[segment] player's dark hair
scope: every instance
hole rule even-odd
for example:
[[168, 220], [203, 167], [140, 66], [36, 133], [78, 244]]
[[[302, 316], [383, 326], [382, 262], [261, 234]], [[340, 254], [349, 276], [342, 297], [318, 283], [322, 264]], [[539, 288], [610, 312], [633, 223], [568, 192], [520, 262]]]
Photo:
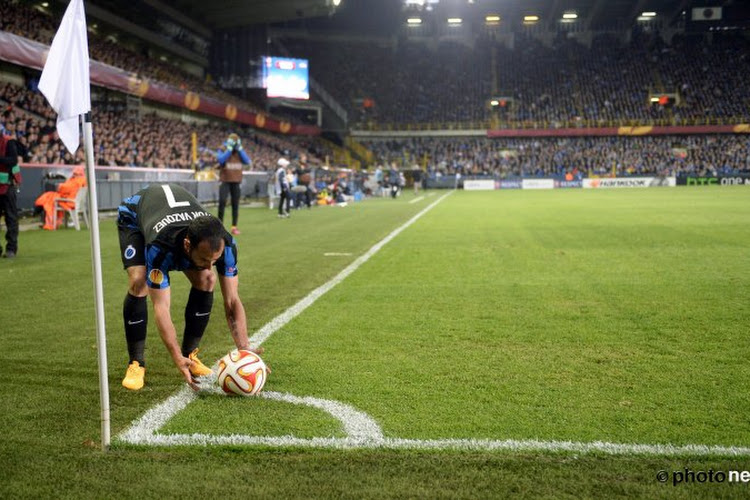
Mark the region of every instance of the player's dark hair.
[[221, 242], [223, 238], [225, 230], [222, 223], [218, 218], [211, 216], [201, 216], [192, 220], [189, 225], [187, 236], [190, 242], [191, 247], [196, 248], [203, 240], [208, 241], [212, 251], [218, 251], [221, 247]]

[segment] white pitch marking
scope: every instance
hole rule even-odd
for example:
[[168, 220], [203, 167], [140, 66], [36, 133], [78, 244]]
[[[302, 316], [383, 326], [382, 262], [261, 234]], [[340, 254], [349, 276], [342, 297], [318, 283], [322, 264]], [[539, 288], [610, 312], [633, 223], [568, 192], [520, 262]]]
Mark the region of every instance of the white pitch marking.
[[[327, 411], [342, 422], [348, 435], [346, 438], [300, 438], [292, 436], [272, 436], [189, 434], [156, 434], [160, 427], [198, 396], [186, 386], [175, 395], [148, 412], [129, 429], [120, 436], [121, 440], [132, 444], [162, 446], [193, 446], [232, 445], [342, 449], [407, 449], [440, 450], [506, 451], [597, 453], [612, 455], [682, 456], [724, 456], [745, 457], [750, 456], [750, 447], [655, 444], [629, 444], [602, 442], [543, 441], [537, 440], [500, 440], [454, 439], [429, 440], [385, 438], [376, 422], [362, 412], [342, 403], [309, 397], [305, 398], [274, 392], [261, 393], [259, 397], [316, 407]], [[212, 387], [209, 392], [222, 392], [217, 387]]]
[[[198, 398], [198, 394], [184, 386], [180, 391], [162, 403], [151, 409], [119, 436], [121, 440], [133, 444], [212, 444], [236, 442], [241, 443], [250, 438], [250, 443], [255, 442], [256, 436], [238, 435], [217, 436], [200, 434], [182, 435], [165, 435], [157, 434], [158, 430], [173, 417], [193, 401]], [[347, 435], [345, 439], [360, 443], [369, 443], [382, 442], [384, 438], [379, 425], [368, 415], [348, 405], [335, 401], [309, 397], [300, 397], [289, 394], [269, 391], [258, 394], [260, 398], [313, 407], [325, 411], [341, 422]], [[224, 395], [223, 391], [215, 384], [215, 376], [202, 379], [207, 388], [200, 392]]]
[[408, 202], [409, 204], [413, 204], [418, 202], [426, 198], [424, 196], [420, 196]]
[[353, 254], [351, 253], [342, 253], [332, 252], [331, 252], [324, 253], [324, 256], [350, 256]]

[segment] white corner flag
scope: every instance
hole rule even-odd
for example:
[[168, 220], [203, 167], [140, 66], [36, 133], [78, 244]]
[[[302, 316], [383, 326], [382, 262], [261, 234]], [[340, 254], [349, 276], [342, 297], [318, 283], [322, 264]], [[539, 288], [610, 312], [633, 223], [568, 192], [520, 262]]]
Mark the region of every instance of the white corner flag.
[[88, 186], [88, 202], [96, 317], [101, 416], [102, 449], [106, 451], [110, 445], [110, 416], [103, 287], [97, 201], [95, 164], [93, 150], [93, 133], [91, 121], [90, 79], [87, 31], [83, 0], [70, 0], [60, 26], [53, 40], [40, 80], [38, 87], [58, 114], [57, 125], [58, 135], [71, 154], [75, 154], [80, 144], [79, 121], [83, 122], [84, 145]]
[[59, 28], [54, 38], [44, 66], [38, 87], [58, 114], [57, 123], [58, 135], [71, 154], [75, 154], [80, 144], [79, 116], [91, 111], [89, 60], [86, 23], [83, 0], [71, 0], [66, 10]]

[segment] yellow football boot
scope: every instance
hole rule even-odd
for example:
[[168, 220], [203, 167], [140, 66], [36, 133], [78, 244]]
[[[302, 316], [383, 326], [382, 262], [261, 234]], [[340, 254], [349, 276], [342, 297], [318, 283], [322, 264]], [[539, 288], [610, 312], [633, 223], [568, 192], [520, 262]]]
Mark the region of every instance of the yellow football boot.
[[139, 361], [133, 361], [128, 367], [125, 377], [122, 382], [123, 387], [130, 390], [140, 390], [144, 385], [145, 371], [145, 367], [141, 367]]
[[212, 370], [205, 365], [198, 359], [197, 354], [200, 350], [196, 348], [193, 352], [188, 355], [189, 359], [194, 362], [190, 367], [190, 371], [193, 376], [204, 376], [213, 374]]

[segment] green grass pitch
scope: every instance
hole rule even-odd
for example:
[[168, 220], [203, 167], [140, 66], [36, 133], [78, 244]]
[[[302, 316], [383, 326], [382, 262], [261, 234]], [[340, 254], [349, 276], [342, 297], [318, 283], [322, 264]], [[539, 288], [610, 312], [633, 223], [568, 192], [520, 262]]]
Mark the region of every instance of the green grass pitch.
[[[746, 188], [457, 192], [441, 201], [347, 278], [267, 340], [265, 359], [274, 369], [264, 390], [342, 402], [374, 418], [386, 437], [415, 440], [462, 439], [750, 447], [750, 338], [749, 195]], [[598, 498], [607, 497], [734, 498], [747, 495], [748, 483], [672, 483], [671, 471], [750, 471], [750, 457], [577, 454], [572, 452], [355, 449], [341, 450], [265, 446], [153, 447], [116, 442], [107, 454], [99, 450], [99, 403], [89, 231], [22, 232], [18, 258], [0, 261], [1, 400], [0, 498], [170, 498], [183, 495], [213, 497], [241, 494], [261, 498], [329, 497], [342, 498]], [[414, 202], [413, 196], [294, 212], [290, 220], [279, 220], [269, 209], [243, 209], [240, 216], [240, 289], [252, 333], [286, 310], [445, 193]], [[147, 386], [136, 394], [120, 387], [127, 359], [120, 316], [127, 278], [121, 267], [114, 221], [103, 219], [101, 233], [113, 437], [178, 390], [181, 380], [163, 347], [151, 316], [147, 356]], [[264, 399], [234, 399], [210, 395], [199, 398], [177, 415], [159, 432], [341, 438], [340, 423], [319, 409]], [[232, 348], [217, 291], [213, 317], [203, 340], [201, 358], [211, 363]], [[188, 280], [173, 277], [173, 316], [180, 331]], [[655, 479], [661, 469], [671, 473], [667, 484]]]

